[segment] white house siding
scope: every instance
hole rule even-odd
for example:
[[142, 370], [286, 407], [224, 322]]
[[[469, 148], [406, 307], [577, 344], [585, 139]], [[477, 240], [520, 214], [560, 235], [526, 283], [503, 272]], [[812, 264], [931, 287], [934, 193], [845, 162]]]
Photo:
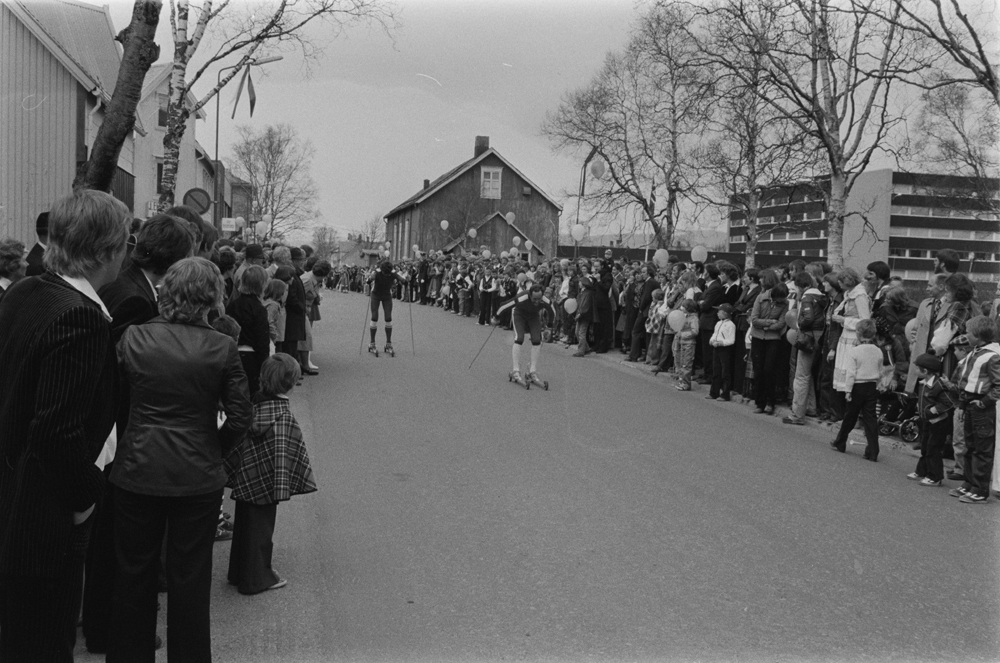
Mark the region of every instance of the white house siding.
[[69, 193], [75, 173], [76, 151], [76, 111], [78, 100], [78, 82], [4, 5], [0, 3], [0, 237], [15, 237], [30, 246], [35, 242], [34, 225], [38, 213], [48, 210], [55, 200]]

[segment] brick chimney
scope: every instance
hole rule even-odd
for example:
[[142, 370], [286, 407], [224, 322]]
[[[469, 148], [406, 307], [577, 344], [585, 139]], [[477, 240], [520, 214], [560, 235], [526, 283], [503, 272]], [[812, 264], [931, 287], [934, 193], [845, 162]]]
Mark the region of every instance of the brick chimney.
[[430, 186], [430, 180], [428, 179], [424, 179], [423, 182], [423, 189], [428, 189]]
[[475, 146], [474, 157], [478, 157], [482, 154], [490, 149], [489, 140], [489, 136], [476, 136], [475, 141]]

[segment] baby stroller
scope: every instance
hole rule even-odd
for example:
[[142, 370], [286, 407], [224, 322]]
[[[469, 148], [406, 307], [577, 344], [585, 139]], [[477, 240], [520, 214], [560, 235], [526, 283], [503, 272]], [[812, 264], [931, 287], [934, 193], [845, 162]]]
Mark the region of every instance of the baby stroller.
[[895, 434], [908, 443], [915, 443], [919, 438], [920, 432], [919, 417], [917, 412], [918, 398], [905, 392], [891, 391], [880, 396], [877, 407], [878, 421], [878, 430], [881, 435], [891, 435]]

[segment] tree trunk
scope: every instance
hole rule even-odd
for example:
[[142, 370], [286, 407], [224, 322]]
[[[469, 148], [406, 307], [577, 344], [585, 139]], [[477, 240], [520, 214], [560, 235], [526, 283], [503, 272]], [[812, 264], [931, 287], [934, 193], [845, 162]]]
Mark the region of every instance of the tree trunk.
[[162, 192], [159, 199], [158, 206], [159, 211], [164, 212], [175, 204], [175, 196], [176, 180], [180, 155], [180, 146], [186, 127], [187, 112], [185, 110], [179, 119], [174, 113], [169, 114], [168, 127], [163, 140], [163, 147]]
[[159, 48], [154, 41], [159, 15], [162, 5], [161, 0], [136, 0], [130, 25], [119, 33], [116, 39], [123, 44], [123, 55], [114, 92], [106, 108], [103, 122], [99, 129], [87, 162], [78, 173], [72, 186], [109, 192], [115, 173], [122, 146], [128, 135], [134, 129], [136, 107], [140, 100], [144, 78], [150, 67], [159, 58]]
[[833, 173], [831, 177], [828, 216], [827, 239], [827, 260], [834, 269], [838, 270], [843, 267], [843, 242], [844, 222], [846, 214], [846, 176], [842, 173]]

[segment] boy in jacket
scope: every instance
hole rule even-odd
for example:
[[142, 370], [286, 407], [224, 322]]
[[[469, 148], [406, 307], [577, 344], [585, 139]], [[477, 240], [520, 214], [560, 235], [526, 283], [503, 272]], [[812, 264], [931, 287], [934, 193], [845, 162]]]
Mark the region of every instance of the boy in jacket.
[[929, 487], [940, 486], [944, 476], [942, 456], [947, 437], [951, 429], [952, 415], [957, 399], [941, 376], [943, 365], [941, 359], [931, 354], [923, 354], [916, 358], [915, 363], [921, 378], [918, 411], [921, 423], [921, 456], [914, 471], [907, 475], [908, 479], [918, 481], [920, 486]]

